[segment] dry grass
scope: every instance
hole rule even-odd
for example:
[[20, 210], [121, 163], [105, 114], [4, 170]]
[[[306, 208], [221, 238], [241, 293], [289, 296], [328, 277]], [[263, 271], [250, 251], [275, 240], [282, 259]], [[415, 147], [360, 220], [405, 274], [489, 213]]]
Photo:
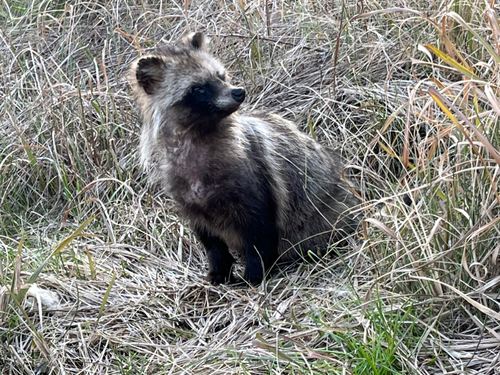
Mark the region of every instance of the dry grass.
[[[113, 0], [99, 2], [35, 0], [1, 2], [0, 11], [0, 357], [1, 374], [434, 374], [500, 374], [499, 174], [500, 56], [499, 4], [471, 0], [432, 3], [415, 1], [382, 2], [292, 1], [155, 1]], [[352, 240], [352, 250], [341, 256], [291, 267], [257, 288], [209, 285], [204, 279], [206, 261], [202, 250], [186, 224], [179, 221], [169, 200], [148, 184], [137, 166], [137, 146], [140, 123], [123, 74], [140, 50], [177, 38], [189, 30], [205, 30], [211, 37], [215, 51], [234, 74], [232, 81], [245, 86], [250, 94], [244, 110], [272, 110], [294, 120], [321, 142], [341, 149], [349, 163], [348, 173], [359, 182], [366, 219], [362, 234]]]

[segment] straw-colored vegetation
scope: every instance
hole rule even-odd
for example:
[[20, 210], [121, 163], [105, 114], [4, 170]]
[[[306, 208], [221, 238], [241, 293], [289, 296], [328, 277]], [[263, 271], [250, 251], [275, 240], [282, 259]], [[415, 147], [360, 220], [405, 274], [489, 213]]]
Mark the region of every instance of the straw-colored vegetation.
[[[135, 0], [65, 1], [55, 0], [3, 0], [0, 9], [0, 373], [9, 374], [500, 374], [500, 199], [498, 186], [500, 174], [500, 4], [492, 0], [411, 1], [243, 0], [166, 1]], [[249, 95], [243, 109], [273, 111], [293, 120], [319, 141], [340, 149], [348, 162], [347, 172], [357, 183], [366, 220], [345, 254], [288, 268], [259, 287], [213, 286], [204, 281], [206, 262], [201, 246], [157, 186], [149, 186], [138, 165], [137, 147], [140, 121], [124, 77], [128, 64], [147, 48], [174, 40], [190, 30], [203, 30], [211, 37], [214, 50], [233, 74], [233, 82], [246, 87]]]

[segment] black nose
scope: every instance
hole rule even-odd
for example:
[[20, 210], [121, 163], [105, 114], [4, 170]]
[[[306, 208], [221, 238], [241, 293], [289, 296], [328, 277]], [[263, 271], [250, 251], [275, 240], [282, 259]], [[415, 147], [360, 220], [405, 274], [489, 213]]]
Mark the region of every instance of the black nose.
[[237, 88], [232, 90], [231, 95], [234, 100], [239, 103], [241, 103], [244, 101], [245, 97], [245, 90], [242, 88]]

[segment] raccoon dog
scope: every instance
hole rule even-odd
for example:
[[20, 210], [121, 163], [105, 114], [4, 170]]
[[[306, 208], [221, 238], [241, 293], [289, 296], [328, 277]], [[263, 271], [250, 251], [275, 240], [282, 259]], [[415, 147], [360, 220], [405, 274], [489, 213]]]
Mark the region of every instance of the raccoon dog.
[[166, 46], [136, 60], [130, 68], [129, 81], [143, 118], [140, 148], [142, 163], [154, 181], [159, 181], [178, 205], [181, 217], [187, 219], [205, 248], [209, 263], [208, 281], [215, 284], [230, 281], [234, 259], [229, 250], [242, 255], [246, 263], [244, 278], [251, 284], [260, 283], [266, 272], [278, 261], [294, 260], [310, 252], [319, 255], [324, 252], [330, 240], [344, 237], [355, 229], [357, 222], [348, 211], [358, 202], [340, 177], [343, 166], [341, 157], [330, 149], [322, 146], [298, 130], [295, 125], [275, 114], [257, 113], [248, 116], [235, 113], [245, 98], [245, 88], [232, 86], [228, 81], [224, 66], [207, 50], [207, 43], [202, 33], [193, 33], [176, 44]]

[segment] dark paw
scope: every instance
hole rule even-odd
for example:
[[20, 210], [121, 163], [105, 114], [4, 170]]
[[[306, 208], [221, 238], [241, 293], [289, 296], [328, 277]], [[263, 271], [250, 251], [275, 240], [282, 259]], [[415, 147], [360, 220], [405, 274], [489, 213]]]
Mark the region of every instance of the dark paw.
[[260, 269], [256, 271], [257, 270], [249, 271], [247, 267], [244, 276], [244, 280], [248, 283], [254, 286], [258, 286], [262, 281], [264, 277], [263, 273]]
[[227, 274], [217, 273], [213, 272], [209, 272], [207, 276], [207, 280], [213, 285], [217, 285], [225, 283], [231, 283], [235, 280], [234, 279], [231, 273]]

